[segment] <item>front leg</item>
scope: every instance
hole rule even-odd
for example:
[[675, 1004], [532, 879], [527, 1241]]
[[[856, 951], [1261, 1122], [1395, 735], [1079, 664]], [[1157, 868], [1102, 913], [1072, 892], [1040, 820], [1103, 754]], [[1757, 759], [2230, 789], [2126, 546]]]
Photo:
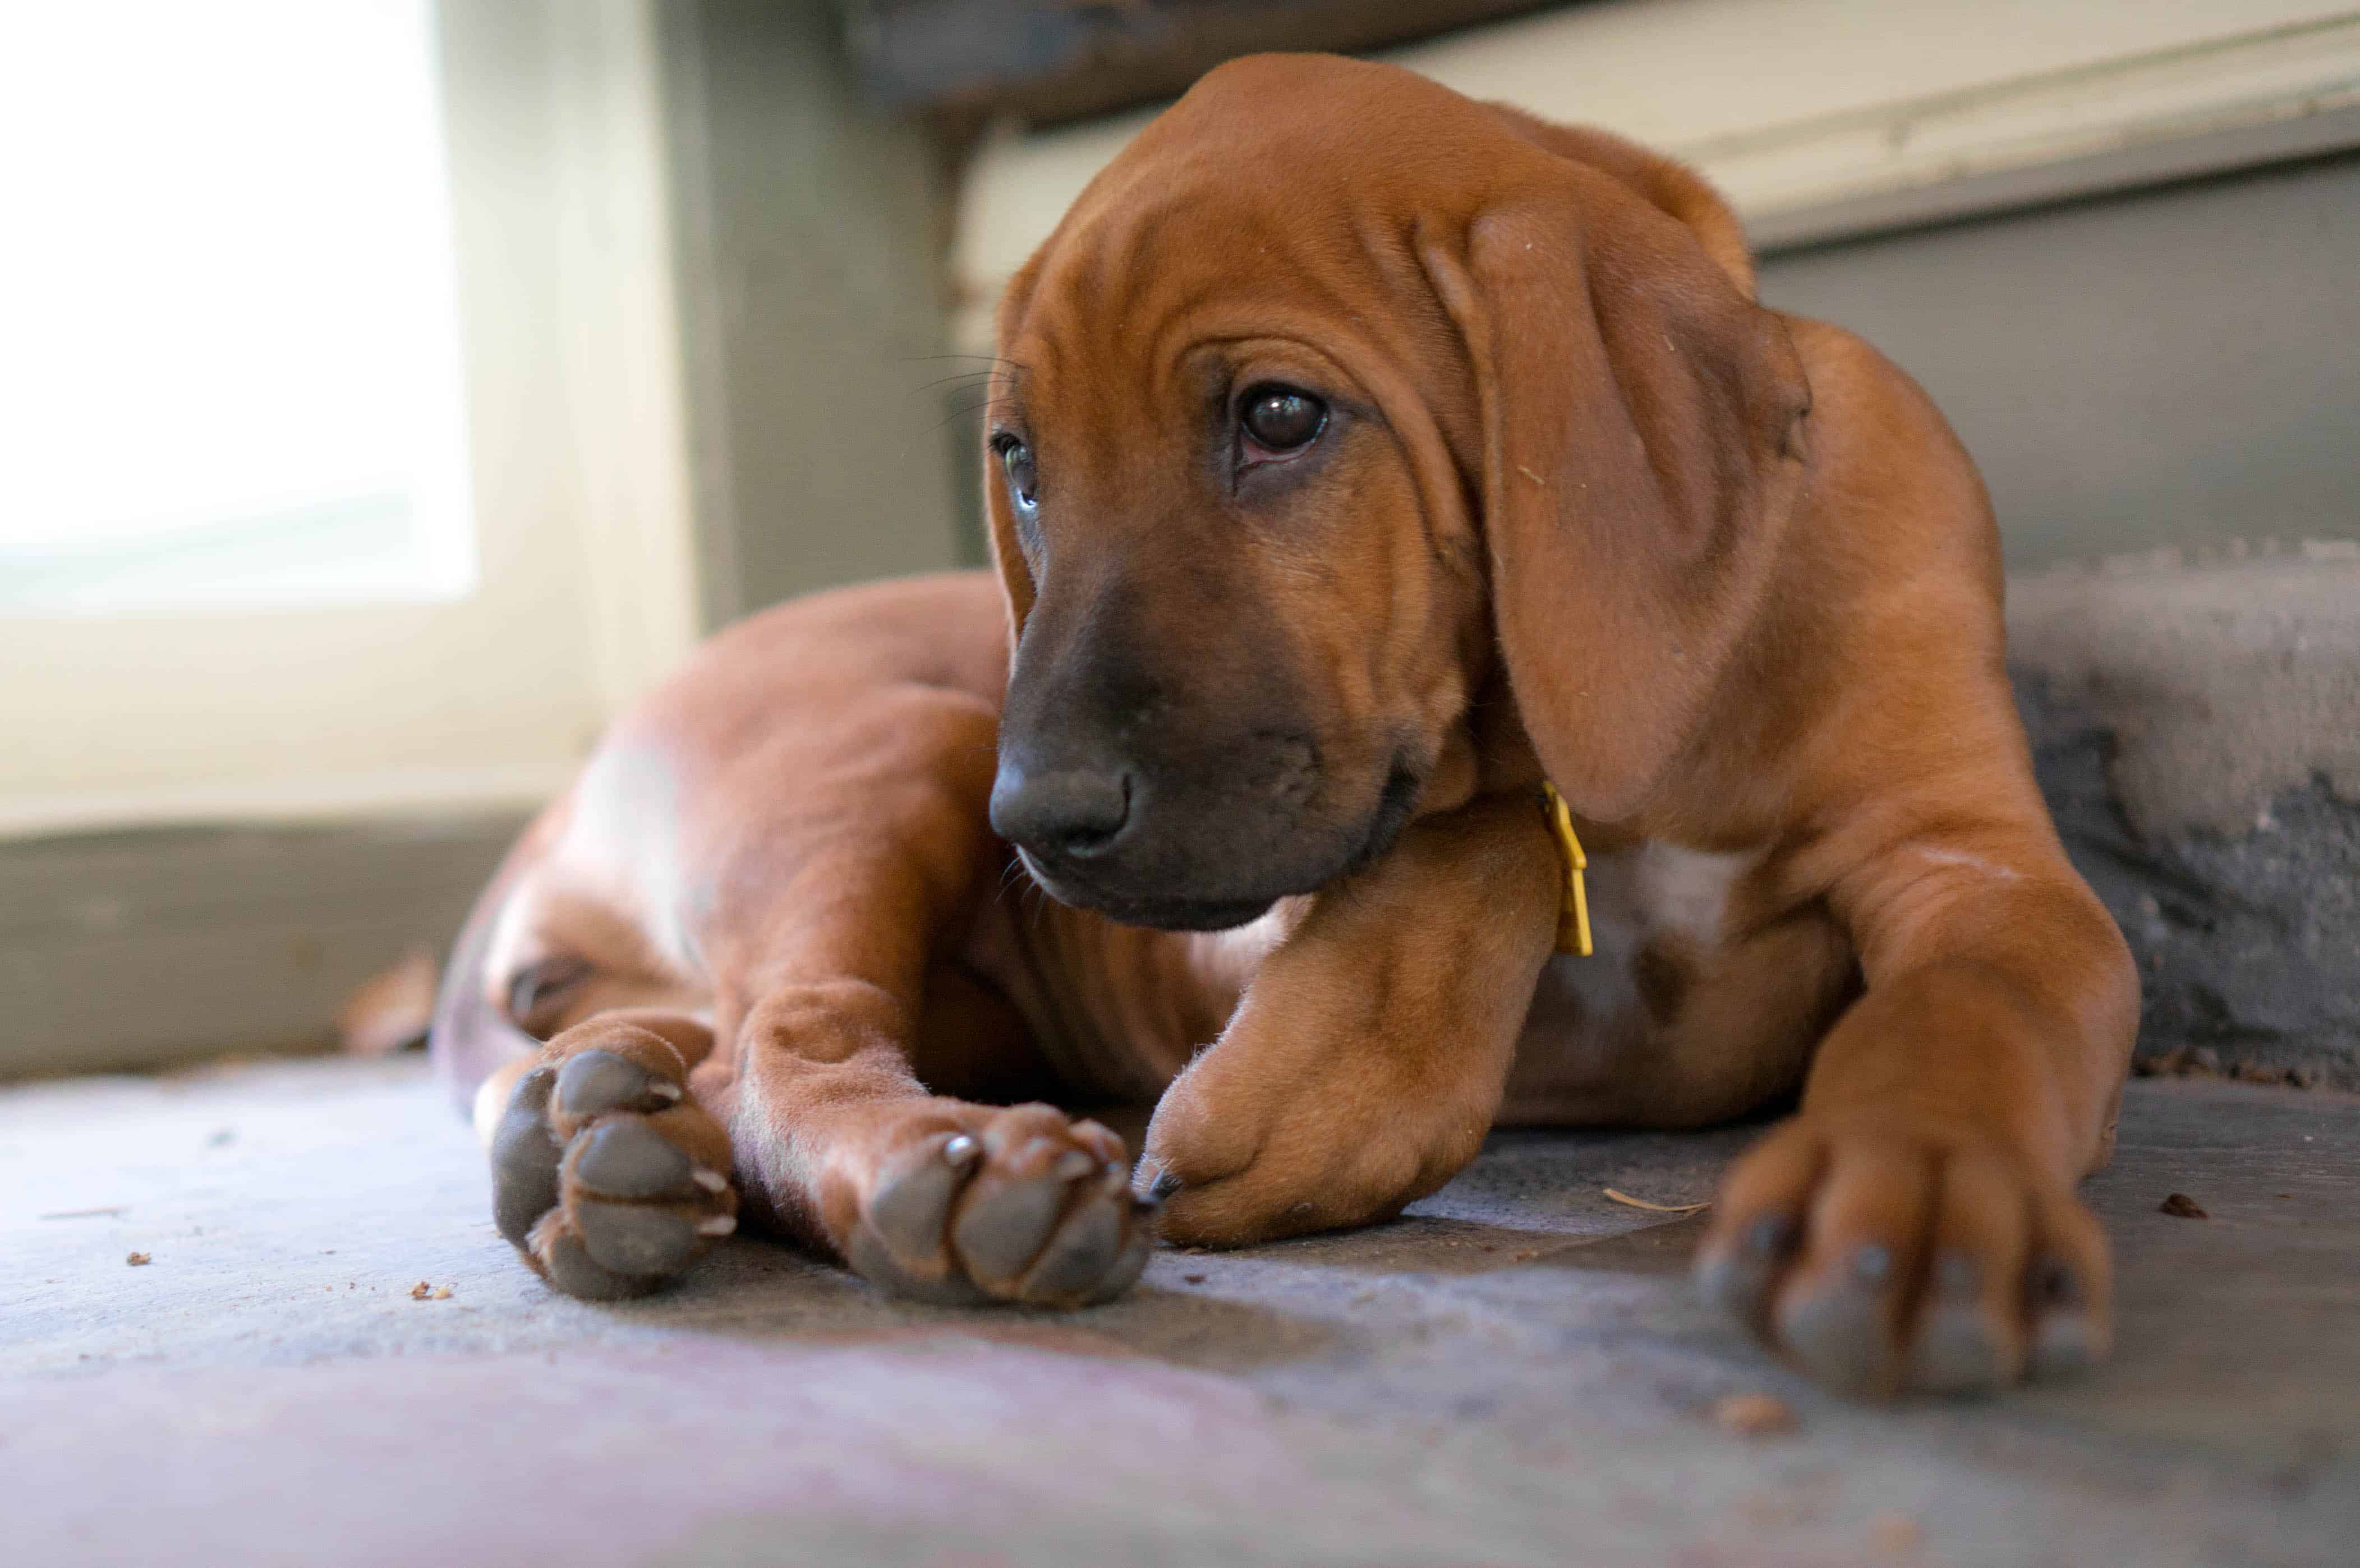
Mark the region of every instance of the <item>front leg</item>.
[[1797, 1116], [1751, 1150], [1727, 1178], [1698, 1268], [1706, 1294], [1824, 1380], [1854, 1392], [1969, 1391], [2080, 1367], [2103, 1356], [2109, 1342], [2109, 1259], [2102, 1232], [2072, 1193], [2077, 1181], [2106, 1158], [2137, 1019], [2137, 979], [2120, 933], [2039, 822], [1915, 834], [1881, 850], [1836, 880], [1830, 899], [1853, 932], [1867, 989], [1820, 1045]]
[[833, 1254], [890, 1293], [943, 1304], [1011, 1303], [1063, 1309], [1111, 1301], [1137, 1280], [1153, 1237], [1153, 1206], [1131, 1197], [1126, 1149], [1111, 1130], [1041, 1103], [998, 1107], [927, 1093], [911, 1069], [913, 1007], [873, 981], [839, 975], [770, 988], [738, 1029], [739, 1061], [720, 1094], [749, 1204], [769, 1227]]
[[1154, 1112], [1136, 1182], [1140, 1191], [1164, 1199], [1164, 1234], [1178, 1242], [1225, 1247], [1383, 1219], [1443, 1185], [1474, 1157], [1491, 1126], [1539, 971], [1553, 947], [1561, 873], [1536, 800], [1501, 795], [1414, 825], [1386, 855], [1349, 880], [1314, 896], [1254, 976], [1229, 1029], [1169, 1086]]
[[[989, 706], [928, 689], [904, 687], [847, 704], [836, 697], [763, 715], [767, 751], [689, 756], [682, 772], [704, 780], [683, 804], [676, 853], [639, 858], [673, 865], [677, 882], [641, 891], [640, 909], [675, 910], [712, 985], [709, 1014], [597, 1014], [576, 1021], [486, 1093], [507, 1097], [492, 1139], [502, 1230], [558, 1288], [586, 1297], [636, 1294], [671, 1283], [739, 1220], [837, 1257], [886, 1290], [931, 1301], [1072, 1307], [1113, 1298], [1137, 1279], [1153, 1238], [1153, 1210], [1131, 1197], [1127, 1149], [1110, 1130], [1043, 1105], [992, 1105], [943, 1091], [989, 1094], [1022, 1073], [1032, 1049], [1022, 1020], [989, 988], [960, 978], [945, 948], [976, 919], [1002, 866], [985, 825], [995, 719]], [[589, 950], [581, 930], [536, 932], [535, 945], [556, 953]]]

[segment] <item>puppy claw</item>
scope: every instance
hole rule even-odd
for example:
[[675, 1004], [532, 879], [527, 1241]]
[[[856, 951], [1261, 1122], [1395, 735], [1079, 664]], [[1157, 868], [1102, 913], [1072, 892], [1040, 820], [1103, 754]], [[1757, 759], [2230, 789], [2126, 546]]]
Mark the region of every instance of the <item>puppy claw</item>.
[[710, 1237], [725, 1236], [734, 1233], [738, 1226], [737, 1217], [732, 1214], [721, 1214], [709, 1217], [700, 1222], [696, 1227], [699, 1235]]
[[692, 1171], [692, 1179], [707, 1192], [717, 1193], [727, 1190], [730, 1184], [728, 1178], [719, 1171], [707, 1167], [698, 1166]]

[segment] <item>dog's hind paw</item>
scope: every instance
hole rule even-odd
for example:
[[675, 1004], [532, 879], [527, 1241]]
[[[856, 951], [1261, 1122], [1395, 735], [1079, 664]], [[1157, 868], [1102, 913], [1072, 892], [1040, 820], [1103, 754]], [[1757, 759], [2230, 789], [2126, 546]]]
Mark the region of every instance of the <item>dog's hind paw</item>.
[[659, 1034], [626, 1022], [594, 1020], [551, 1041], [541, 1062], [519, 1078], [491, 1141], [495, 1219], [502, 1233], [551, 1284], [576, 1298], [611, 1300], [644, 1295], [670, 1284], [737, 1225], [738, 1197], [728, 1173], [730, 1156], [725, 1129], [683, 1092], [677, 1054]]

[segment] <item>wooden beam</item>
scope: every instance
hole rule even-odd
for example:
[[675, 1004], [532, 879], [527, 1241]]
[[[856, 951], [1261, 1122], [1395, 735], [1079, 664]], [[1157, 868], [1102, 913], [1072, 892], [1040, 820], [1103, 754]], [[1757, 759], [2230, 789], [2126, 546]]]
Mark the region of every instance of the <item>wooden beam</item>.
[[439, 958], [523, 820], [513, 814], [316, 827], [168, 829], [84, 834], [0, 844], [0, 1078], [160, 1067], [229, 1052], [326, 1049], [337, 1007], [356, 985], [421, 948]]
[[1355, 53], [1426, 38], [1460, 27], [1543, 9], [1546, 0], [847, 0], [847, 34], [871, 93], [890, 106], [924, 109], [940, 120], [973, 122], [1007, 115], [1038, 125], [1063, 122], [1174, 96], [1208, 68], [1237, 55], [1275, 50]]

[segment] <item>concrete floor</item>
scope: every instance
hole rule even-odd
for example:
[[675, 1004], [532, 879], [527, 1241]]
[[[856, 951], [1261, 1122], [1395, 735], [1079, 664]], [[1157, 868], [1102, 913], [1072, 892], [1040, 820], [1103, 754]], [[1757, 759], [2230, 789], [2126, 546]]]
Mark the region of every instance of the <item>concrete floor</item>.
[[[890, 1306], [847, 1276], [756, 1241], [734, 1241], [677, 1295], [617, 1309], [551, 1295], [492, 1231], [479, 1157], [414, 1063], [325, 1062], [24, 1087], [0, 1094], [0, 1557], [12, 1564], [1047, 1563], [1623, 1564], [2350, 1564], [2360, 1552], [2360, 1099], [2200, 1081], [2134, 1083], [2117, 1161], [2089, 1186], [2120, 1255], [2118, 1357], [2085, 1384], [1973, 1403], [1861, 1409], [1818, 1395], [1693, 1304], [1682, 1270], [1698, 1224], [1614, 1205], [1605, 1185], [1664, 1203], [1703, 1198], [1744, 1131], [1693, 1136], [1502, 1135], [1463, 1178], [1394, 1226], [1229, 1255], [1159, 1254], [1133, 1298], [1074, 1318]], [[1759, 1390], [1790, 1403], [1800, 1425], [1786, 1436], [1740, 1437], [1710, 1419], [1722, 1396]], [[2158, 1214], [2169, 1192], [2194, 1195], [2209, 1220]]]

